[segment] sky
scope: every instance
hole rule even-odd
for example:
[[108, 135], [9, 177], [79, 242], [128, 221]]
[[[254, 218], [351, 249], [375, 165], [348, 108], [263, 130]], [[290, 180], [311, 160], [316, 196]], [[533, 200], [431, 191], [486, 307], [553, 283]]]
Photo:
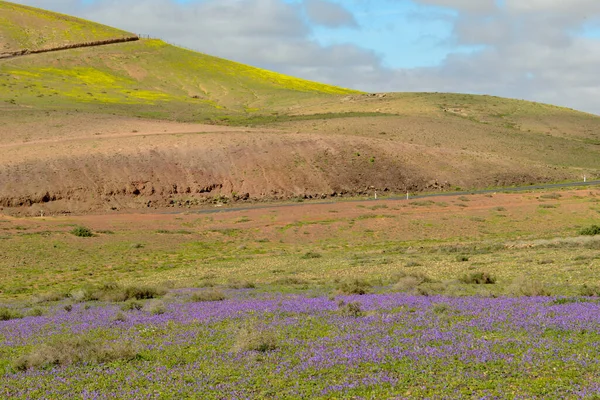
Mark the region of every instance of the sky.
[[209, 54], [299, 77], [370, 92], [419, 91], [487, 94], [549, 103], [600, 114], [600, 0], [144, 0], [10, 0], [78, 16], [137, 33], [142, 33]]

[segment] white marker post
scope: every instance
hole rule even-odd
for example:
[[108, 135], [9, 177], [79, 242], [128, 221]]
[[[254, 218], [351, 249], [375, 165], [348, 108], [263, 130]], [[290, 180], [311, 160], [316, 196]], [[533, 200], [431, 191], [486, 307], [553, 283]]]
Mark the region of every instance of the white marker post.
[[585, 174], [584, 176], [584, 183], [588, 182], [587, 181], [587, 178]]
[[409, 200], [409, 193], [407, 190], [406, 199]]
[[375, 190], [374, 195], [375, 200], [377, 200], [377, 193]]

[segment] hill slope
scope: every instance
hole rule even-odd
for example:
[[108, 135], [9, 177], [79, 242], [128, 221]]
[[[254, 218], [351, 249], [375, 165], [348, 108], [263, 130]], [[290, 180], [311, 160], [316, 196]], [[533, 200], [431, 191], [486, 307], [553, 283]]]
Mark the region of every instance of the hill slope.
[[118, 38], [132, 35], [127, 32], [70, 16], [13, 3], [0, 1], [0, 53], [27, 49], [32, 50], [62, 46], [77, 43]]
[[[213, 202], [355, 195], [377, 190], [395, 192], [468, 188], [546, 182], [600, 175], [600, 117], [563, 108], [497, 97], [431, 93], [367, 94], [294, 78], [175, 47], [156, 39], [75, 49], [0, 60], [0, 192], [0, 206], [32, 213], [113, 209], [194, 205]], [[113, 33], [110, 29], [69, 17], [65, 20], [80, 25], [81, 40], [99, 40]], [[13, 16], [10, 24], [0, 24], [0, 37], [9, 37], [7, 26], [22, 25], [27, 33], [46, 35], [47, 30], [33, 31], [23, 20]], [[63, 21], [62, 16], [26, 8], [35, 15], [50, 15], [49, 19]], [[0, 11], [14, 6], [0, 1]]]

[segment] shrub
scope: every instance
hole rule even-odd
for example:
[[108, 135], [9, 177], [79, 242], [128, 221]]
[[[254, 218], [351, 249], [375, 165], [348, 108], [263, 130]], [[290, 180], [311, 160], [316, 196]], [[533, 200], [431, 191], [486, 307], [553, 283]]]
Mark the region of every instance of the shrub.
[[246, 325], [239, 331], [234, 344], [234, 351], [238, 352], [245, 351], [254, 351], [264, 353], [277, 349], [279, 346], [276, 334], [273, 330], [265, 326], [255, 325]]
[[125, 301], [131, 299], [142, 300], [147, 299], [151, 299], [163, 296], [166, 292], [165, 290], [156, 287], [146, 286], [129, 286], [122, 289], [124, 300], [120, 301]]
[[138, 353], [132, 344], [120, 342], [101, 343], [86, 336], [70, 336], [70, 337], [55, 339], [50, 342], [37, 346], [28, 354], [19, 358], [13, 362], [13, 368], [22, 371], [35, 368], [43, 368], [55, 366], [63, 366], [75, 364], [95, 364], [108, 362], [118, 360], [132, 360], [138, 357]]
[[397, 280], [393, 286], [393, 290], [403, 292], [411, 291], [419, 286], [424, 283], [429, 283], [434, 282], [429, 277], [422, 273], [416, 272], [418, 273], [412, 273], [407, 275], [402, 273], [396, 276]]
[[552, 199], [556, 200], [561, 198], [563, 196], [557, 193], [550, 193], [548, 194], [544, 194], [540, 196], [540, 198], [545, 199]]
[[582, 296], [591, 297], [600, 297], [600, 287], [596, 286], [589, 286], [585, 284], [581, 287], [580, 292], [581, 297]]
[[286, 278], [281, 278], [274, 281], [273, 284], [282, 285], [305, 285], [309, 283], [305, 280], [299, 278], [293, 277], [284, 277]]
[[510, 293], [514, 295], [518, 295], [530, 297], [539, 296], [550, 296], [551, 294], [545, 285], [541, 282], [532, 278], [518, 277], [513, 282], [509, 288]]
[[38, 295], [33, 299], [33, 303], [40, 303], [53, 302], [62, 300], [67, 297], [69, 297], [65, 294], [55, 293], [45, 293], [47, 294]]
[[465, 255], [460, 255], [456, 257], [456, 261], [459, 262], [465, 262], [469, 261], [469, 257]]
[[543, 260], [539, 260], [538, 263], [540, 265], [544, 265], [553, 264], [554, 262], [554, 260], [548, 259], [541, 259]]
[[300, 258], [303, 259], [315, 259], [322, 258], [322, 256], [320, 253], [312, 252], [307, 252]]
[[338, 311], [342, 316], [349, 317], [357, 318], [363, 316], [364, 314], [360, 303], [356, 302], [345, 303], [343, 300], [338, 303]]
[[98, 287], [94, 287], [79, 289], [72, 291], [70, 295], [74, 300], [79, 302], [101, 300], [101, 301], [122, 302], [130, 300], [143, 300], [157, 298], [166, 294], [166, 290], [162, 288], [153, 286], [121, 286], [115, 283], [108, 283]]
[[475, 272], [470, 274], [462, 276], [460, 279], [460, 281], [466, 284], [496, 284], [496, 278], [486, 272]]
[[579, 233], [581, 235], [591, 236], [600, 235], [600, 226], [598, 225], [593, 225], [591, 226], [580, 230]]
[[409, 261], [405, 264], [405, 267], [409, 268], [413, 267], [417, 267], [423, 265], [418, 262], [413, 260]]
[[6, 321], [14, 319], [19, 319], [23, 318], [23, 314], [16, 310], [7, 308], [5, 307], [0, 307], [0, 321]]
[[242, 281], [240, 282], [230, 282], [228, 286], [233, 289], [252, 289], [256, 288], [256, 284], [251, 282], [246, 281]]
[[118, 312], [112, 319], [112, 321], [117, 322], [125, 322], [127, 321], [127, 317], [121, 312]]
[[71, 312], [73, 308], [74, 307], [70, 304], [68, 304], [63, 307], [66, 312]]
[[338, 292], [342, 294], [351, 295], [363, 295], [369, 293], [371, 288], [371, 284], [365, 281], [356, 279], [355, 281], [343, 283], [338, 286]]
[[444, 303], [437, 303], [432, 307], [432, 311], [437, 314], [442, 314], [446, 313], [451, 310], [451, 308], [448, 304]]
[[195, 293], [191, 296], [190, 301], [195, 302], [213, 302], [225, 300], [228, 297], [222, 291], [215, 289], [207, 290]]
[[406, 276], [404, 277], [399, 279], [397, 283], [393, 285], [393, 290], [403, 292], [411, 291], [420, 285], [421, 283], [416, 277], [410, 276]]
[[78, 237], [93, 237], [94, 235], [92, 231], [88, 228], [86, 227], [81, 226], [74, 228], [70, 233]]
[[165, 313], [166, 312], [166, 308], [163, 302], [162, 301], [158, 301], [156, 302], [150, 303], [147, 305], [147, 309], [151, 314], [156, 315], [161, 315]]
[[135, 300], [130, 300], [122, 305], [121, 308], [122, 311], [126, 311], [141, 310], [143, 307], [143, 303], [140, 302]]
[[32, 308], [27, 314], [28, 316], [37, 317], [44, 315], [44, 310], [38, 307], [34, 307], [36, 308]]

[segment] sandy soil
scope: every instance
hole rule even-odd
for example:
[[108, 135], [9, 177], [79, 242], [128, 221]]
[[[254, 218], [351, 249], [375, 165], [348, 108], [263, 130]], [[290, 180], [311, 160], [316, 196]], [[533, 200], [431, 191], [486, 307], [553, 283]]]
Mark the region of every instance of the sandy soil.
[[[435, 223], [435, 238], [473, 237], [483, 223], [486, 229], [501, 231], [512, 232], [512, 224], [526, 224], [524, 219], [530, 219], [542, 209], [541, 205], [552, 204], [557, 206], [549, 211], [556, 214], [538, 227], [546, 234], [552, 231], [552, 224], [563, 229], [565, 224], [574, 221], [572, 215], [590, 213], [591, 200], [600, 199], [600, 190], [596, 188], [560, 191], [557, 199], [544, 198], [549, 192], [513, 193], [497, 193], [485, 195], [451, 196], [420, 200], [389, 200], [341, 201], [321, 203], [281, 204], [262, 205], [240, 210], [228, 210], [226, 206], [213, 206], [209, 209], [180, 211], [164, 210], [160, 212], [150, 210], [143, 213], [116, 212], [73, 216], [48, 216], [29, 218], [17, 218], [0, 214], [4, 230], [18, 229], [30, 232], [50, 230], [68, 230], [75, 224], [89, 227], [95, 231], [110, 230], [129, 230], [153, 232], [158, 229], [174, 230], [185, 229], [197, 232], [210, 232], [214, 230], [241, 229], [271, 240], [286, 238], [296, 241], [316, 242], [334, 235], [342, 237], [367, 230], [372, 230], [383, 239], [414, 240], [428, 238], [432, 227], [423, 228], [419, 225]], [[354, 221], [352, 230], [347, 228], [348, 221]], [[536, 226], [528, 226], [529, 231], [536, 232]], [[494, 215], [500, 215], [498, 222], [493, 222]]]
[[[536, 163], [526, 158], [507, 157], [506, 149], [485, 151], [487, 143], [474, 141], [472, 148], [463, 147], [461, 141], [453, 144], [451, 135], [423, 130], [424, 122], [417, 119], [403, 120], [382, 118], [344, 121], [361, 132], [342, 131], [344, 120], [328, 122], [314, 121], [271, 129], [236, 128], [211, 125], [190, 124], [90, 114], [14, 110], [0, 115], [0, 207], [19, 215], [59, 214], [175, 207], [195, 207], [217, 203], [320, 198], [362, 195], [372, 190], [401, 193], [422, 191], [535, 183], [568, 178], [571, 172]], [[449, 141], [443, 145], [433, 143], [436, 137]], [[390, 134], [372, 134], [383, 128]]]

